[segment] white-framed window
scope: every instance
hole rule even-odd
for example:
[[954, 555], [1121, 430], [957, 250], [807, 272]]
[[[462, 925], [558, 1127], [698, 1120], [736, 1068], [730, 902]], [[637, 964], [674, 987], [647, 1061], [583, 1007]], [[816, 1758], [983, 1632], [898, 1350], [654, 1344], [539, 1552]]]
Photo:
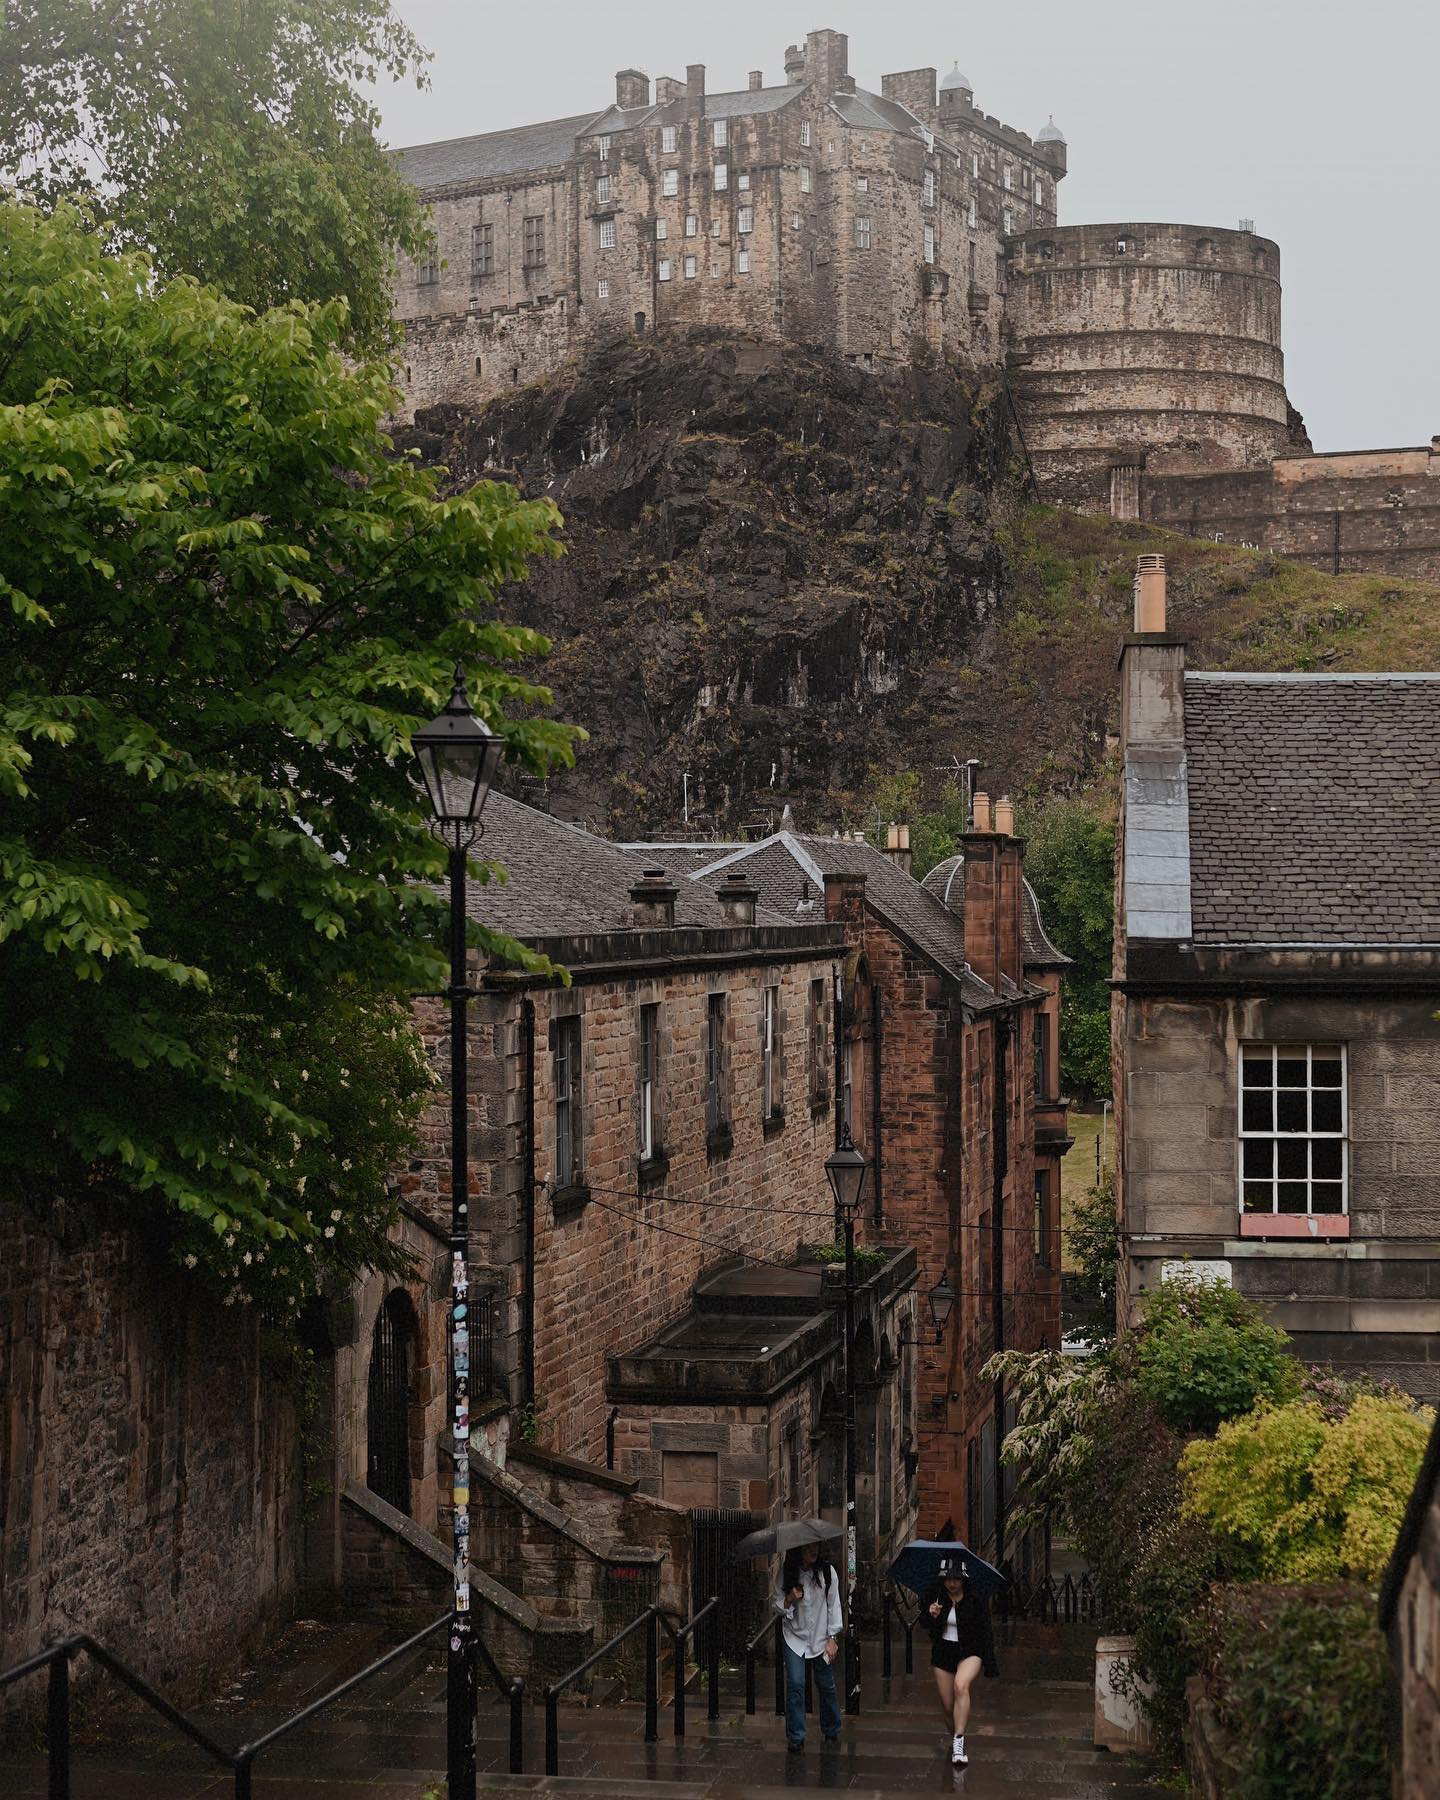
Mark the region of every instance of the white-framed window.
[[772, 985], [762, 989], [762, 1117], [767, 1120], [773, 1116], [779, 1104], [779, 1087], [777, 1059], [778, 1035], [778, 988]]
[[724, 162], [715, 162], [713, 169], [713, 186], [715, 191], [725, 191], [728, 187], [728, 164]]
[[597, 298], [603, 300], [609, 298], [610, 286], [608, 279], [601, 278], [597, 283]]
[[657, 265], [657, 276], [659, 281], [664, 282], [670, 281], [672, 276], [672, 266], [669, 258], [660, 258]]
[[810, 120], [801, 121], [800, 130], [800, 140], [802, 147], [810, 148], [812, 140]]
[[750, 173], [746, 171], [737, 174], [737, 180], [736, 184], [739, 191], [749, 191], [751, 184]]
[[691, 213], [686, 215], [685, 222], [685, 235], [688, 239], [698, 235], [699, 220], [697, 215]]
[[750, 249], [743, 247], [737, 251], [736, 266], [738, 274], [749, 274], [751, 265], [750, 260]]
[[1347, 1114], [1344, 1046], [1336, 1043], [1243, 1043], [1240, 1048], [1240, 1164], [1242, 1220], [1270, 1215], [1307, 1216], [1344, 1215], [1347, 1210], [1346, 1173]]
[[639, 1157], [642, 1162], [651, 1160], [656, 1153], [656, 1094], [658, 1071], [658, 1005], [651, 1004], [640, 1007], [639, 1126]]
[[1013, 230], [1013, 221], [1012, 214], [1009, 208], [1003, 209], [1002, 222], [1003, 234], [1010, 235]]
[[684, 278], [693, 279], [698, 273], [698, 258], [694, 255], [687, 255], [684, 259]]
[[855, 244], [857, 249], [868, 251], [872, 246], [872, 217], [867, 215], [858, 215], [855, 220]]
[[609, 204], [611, 199], [611, 178], [607, 173], [597, 178], [595, 195], [596, 203], [602, 205]]
[[753, 206], [744, 205], [737, 208], [736, 219], [736, 229], [738, 234], [747, 234], [753, 232], [754, 222]]
[[714, 148], [726, 148], [728, 143], [728, 120], [722, 118], [714, 120], [712, 128], [712, 142]]
[[712, 257], [710, 265], [710, 275], [712, 279], [723, 277], [725, 269], [723, 262], [717, 257]]
[[662, 154], [672, 154], [676, 152], [677, 146], [677, 127], [673, 125], [663, 125], [661, 131], [661, 148]]
[[679, 169], [671, 167], [664, 170], [662, 176], [662, 194], [666, 197], [674, 197], [678, 195], [679, 177]]
[[977, 199], [972, 195], [968, 202], [968, 216], [967, 221], [970, 228], [975, 230], [978, 220]]
[[927, 207], [933, 207], [935, 203], [935, 173], [931, 170], [926, 168], [923, 178], [923, 204]]
[[663, 217], [657, 217], [655, 224], [655, 236], [657, 240], [665, 240], [668, 236], [668, 221]]
[[857, 175], [856, 180], [856, 191], [860, 193], [867, 193], [869, 188], [868, 176], [862, 175]]
[[597, 141], [598, 145], [599, 161], [604, 162], [609, 161], [611, 140], [609, 135], [601, 135]]
[[802, 165], [800, 169], [800, 192], [805, 193], [811, 192], [811, 171], [809, 165]]
[[797, 212], [791, 215], [790, 223], [792, 230], [798, 231], [802, 229], [803, 221], [802, 215]]
[[935, 260], [935, 230], [933, 225], [926, 224], [923, 229], [923, 249], [924, 259], [927, 264], [933, 264]]
[[432, 252], [416, 264], [416, 280], [418, 285], [432, 285], [439, 282], [440, 272], [440, 262], [437, 254]]
[[1003, 186], [1006, 191], [1011, 191], [1013, 186], [1013, 170], [1011, 165], [1007, 164], [1003, 168]]
[[612, 218], [599, 221], [598, 226], [598, 242], [600, 250], [608, 250], [616, 248], [616, 221]]
[[720, 239], [724, 234], [724, 229], [723, 220], [716, 218], [712, 222], [710, 234], [713, 239]]
[[971, 170], [973, 179], [978, 179], [980, 175], [980, 160], [978, 152], [972, 152], [971, 157]]
[[1034, 202], [1037, 208], [1043, 207], [1045, 203], [1043, 183], [1037, 176], [1034, 187]]

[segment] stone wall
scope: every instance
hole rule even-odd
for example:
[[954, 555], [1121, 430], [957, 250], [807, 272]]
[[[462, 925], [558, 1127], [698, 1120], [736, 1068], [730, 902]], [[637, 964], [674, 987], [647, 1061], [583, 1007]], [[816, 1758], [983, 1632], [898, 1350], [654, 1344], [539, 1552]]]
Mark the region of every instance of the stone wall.
[[[254, 1314], [223, 1309], [188, 1286], [180, 1270], [147, 1246], [144, 1233], [98, 1217], [93, 1209], [71, 1209], [53, 1233], [9, 1205], [0, 1210], [0, 1393], [5, 1409], [0, 1460], [0, 1665], [9, 1665], [70, 1631], [87, 1631], [167, 1692], [183, 1701], [214, 1668], [233, 1659], [288, 1602], [297, 1559], [298, 1443], [295, 1409], [264, 1357]], [[35, 1703], [37, 1694], [8, 1691], [6, 1702], [19, 1708]]]
[[403, 361], [399, 363], [401, 399], [395, 415], [396, 422], [412, 422], [417, 411], [443, 402], [478, 407], [508, 388], [525, 385], [553, 374], [584, 340], [571, 329], [573, 316], [567, 297], [546, 295], [531, 302], [488, 312], [447, 314], [406, 323]]
[[1156, 473], [1148, 463], [1139, 476], [1139, 515], [1172, 529], [1274, 551], [1336, 574], [1371, 570], [1414, 579], [1440, 581], [1440, 440], [1437, 436], [1427, 447], [1277, 458], [1269, 468], [1200, 475]]

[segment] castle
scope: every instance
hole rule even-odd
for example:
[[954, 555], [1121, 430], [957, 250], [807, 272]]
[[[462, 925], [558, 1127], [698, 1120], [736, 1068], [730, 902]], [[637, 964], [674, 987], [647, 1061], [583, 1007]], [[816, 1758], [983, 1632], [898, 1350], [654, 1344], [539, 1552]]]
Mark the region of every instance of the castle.
[[981, 110], [967, 76], [924, 68], [883, 75], [878, 95], [856, 85], [844, 33], [819, 29], [785, 52], [785, 83], [768, 86], [757, 69], [742, 91], [707, 93], [705, 65], [689, 65], [684, 80], [620, 71], [613, 104], [593, 114], [400, 150], [396, 160], [430, 207], [437, 247], [425, 264], [400, 263], [394, 305], [404, 328], [404, 416], [441, 401], [480, 405], [512, 386], [546, 376], [589, 342], [619, 333], [722, 327], [760, 338], [823, 344], [865, 370], [948, 357], [1006, 374], [1042, 498], [1279, 550], [1335, 571], [1372, 568], [1440, 580], [1440, 437], [1423, 447], [1315, 456], [1284, 386], [1279, 249], [1243, 221], [1238, 231], [1161, 222], [1060, 226], [1058, 186], [1067, 173], [1068, 145], [1052, 118], [1033, 138]]

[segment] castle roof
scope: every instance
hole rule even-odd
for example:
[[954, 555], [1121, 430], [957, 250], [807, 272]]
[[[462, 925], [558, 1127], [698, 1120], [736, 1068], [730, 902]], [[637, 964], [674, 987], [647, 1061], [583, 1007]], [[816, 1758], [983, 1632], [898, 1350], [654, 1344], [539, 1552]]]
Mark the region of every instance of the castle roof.
[[1065, 144], [1066, 140], [1063, 133], [1055, 123], [1051, 114], [1047, 123], [1037, 134], [1035, 140], [1036, 144], [1045, 143], [1056, 143]]
[[591, 127], [598, 116], [594, 112], [522, 127], [402, 148], [392, 153], [403, 175], [422, 191], [462, 181], [484, 180], [532, 169], [561, 165], [574, 155], [577, 136]]
[[973, 92], [973, 83], [959, 70], [958, 61], [949, 73], [942, 78], [939, 84], [940, 91], [959, 90]]

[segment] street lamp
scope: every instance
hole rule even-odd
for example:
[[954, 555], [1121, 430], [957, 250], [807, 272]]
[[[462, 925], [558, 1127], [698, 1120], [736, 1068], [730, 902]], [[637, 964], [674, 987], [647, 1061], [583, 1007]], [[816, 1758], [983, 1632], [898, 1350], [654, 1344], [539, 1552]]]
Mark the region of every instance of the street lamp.
[[449, 849], [451, 1112], [451, 1218], [449, 1240], [451, 1272], [448, 1372], [453, 1464], [452, 1487], [454, 1585], [447, 1672], [447, 1783], [449, 1800], [474, 1800], [476, 1776], [474, 1732], [476, 1712], [476, 1669], [469, 1582], [469, 1399], [467, 1059], [466, 1006], [470, 996], [466, 976], [466, 854], [481, 832], [480, 816], [505, 746], [471, 710], [466, 692], [463, 666], [457, 661], [451, 697], [442, 715], [411, 735], [432, 812]]
[[869, 1165], [862, 1152], [854, 1146], [847, 1122], [843, 1128], [841, 1143], [824, 1164], [838, 1214], [843, 1221], [845, 1252], [845, 1448], [846, 1476], [847, 1613], [845, 1639], [846, 1712], [859, 1713], [859, 1651], [855, 1613], [855, 1596], [857, 1569], [856, 1492], [857, 1445], [855, 1375], [855, 1261], [854, 1228]]
[[[927, 1304], [934, 1330], [933, 1345], [943, 1344], [946, 1329], [954, 1304], [955, 1294], [944, 1274], [927, 1296]], [[924, 1340], [900, 1338], [899, 1344], [911, 1347], [927, 1347]]]

